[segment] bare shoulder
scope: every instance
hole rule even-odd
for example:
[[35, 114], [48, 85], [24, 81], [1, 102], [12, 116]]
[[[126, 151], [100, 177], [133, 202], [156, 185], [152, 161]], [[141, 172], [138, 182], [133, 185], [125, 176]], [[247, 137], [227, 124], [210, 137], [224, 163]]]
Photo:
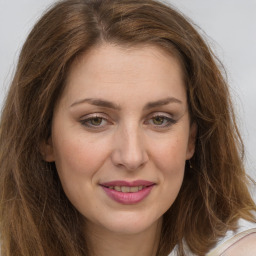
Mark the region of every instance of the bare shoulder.
[[246, 236], [235, 243], [225, 251], [222, 255], [223, 256], [255, 256], [256, 254], [256, 233], [253, 233]]

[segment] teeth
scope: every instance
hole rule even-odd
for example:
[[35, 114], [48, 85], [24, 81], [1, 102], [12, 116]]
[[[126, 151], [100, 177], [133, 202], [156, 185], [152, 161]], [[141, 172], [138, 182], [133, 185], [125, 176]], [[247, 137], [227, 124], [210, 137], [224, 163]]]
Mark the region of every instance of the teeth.
[[138, 192], [139, 191], [139, 187], [130, 187], [130, 192]]
[[143, 189], [144, 188], [146, 187], [144, 186], [129, 187], [127, 186], [110, 186], [109, 188], [120, 192], [127, 193], [132, 193], [137, 192]]
[[121, 189], [121, 191], [127, 193], [125, 192], [130, 192], [130, 188], [125, 186], [122, 186]]
[[121, 187], [120, 186], [116, 186], [115, 185], [114, 190], [119, 191], [121, 191]]

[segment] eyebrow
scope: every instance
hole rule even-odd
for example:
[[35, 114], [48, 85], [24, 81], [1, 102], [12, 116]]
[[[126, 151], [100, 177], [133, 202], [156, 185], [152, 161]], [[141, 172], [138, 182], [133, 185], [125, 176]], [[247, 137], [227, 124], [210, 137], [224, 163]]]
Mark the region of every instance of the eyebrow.
[[109, 108], [117, 110], [118, 110], [122, 109], [116, 104], [112, 103], [112, 102], [101, 99], [93, 98], [84, 98], [86, 99], [79, 100], [73, 103], [70, 107], [72, 107], [79, 104], [85, 103], [89, 103], [89, 104], [101, 107]]
[[143, 109], [144, 110], [146, 110], [157, 107], [167, 105], [171, 103], [175, 103], [182, 104], [182, 101], [174, 97], [170, 97], [156, 101], [147, 103]]
[[[73, 103], [72, 103], [70, 107], [76, 106], [76, 105], [84, 103], [89, 103], [89, 104], [101, 107], [109, 108], [117, 110], [121, 110], [121, 107], [118, 105], [112, 102], [106, 100], [95, 98], [84, 98], [86, 99], [79, 100]], [[182, 101], [174, 97], [170, 97], [166, 98], [151, 102], [147, 103], [143, 108], [143, 110], [147, 110], [153, 108], [170, 104], [171, 103], [175, 103], [182, 104]]]

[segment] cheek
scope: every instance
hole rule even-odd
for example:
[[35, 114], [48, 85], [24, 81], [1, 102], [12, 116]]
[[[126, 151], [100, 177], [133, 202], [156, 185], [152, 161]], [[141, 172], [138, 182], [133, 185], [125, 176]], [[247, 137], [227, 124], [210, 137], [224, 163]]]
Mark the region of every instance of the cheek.
[[73, 136], [69, 139], [63, 140], [58, 140], [54, 146], [55, 150], [55, 155], [56, 161], [55, 161], [58, 171], [62, 173], [65, 172], [71, 175], [85, 175], [92, 174], [98, 170], [104, 161], [106, 157], [108, 149], [107, 150], [107, 145], [102, 142], [98, 146], [98, 143], [86, 140], [80, 139], [83, 137], [78, 135], [79, 136]]
[[179, 173], [184, 171], [184, 169], [186, 158], [187, 144], [185, 139], [184, 138], [177, 138], [179, 137], [167, 140], [158, 147], [155, 147], [154, 159], [156, 164], [158, 165], [157, 167], [167, 174], [170, 175], [179, 175]]
[[56, 166], [59, 177], [64, 191], [66, 195], [69, 199], [72, 204], [78, 209], [82, 210], [83, 208], [81, 202], [90, 202], [90, 197], [93, 193], [93, 188], [92, 184], [95, 185], [96, 177], [102, 166], [106, 158], [108, 148], [101, 143], [100, 148], [97, 143], [93, 143], [88, 140], [83, 139], [83, 141], [80, 136], [72, 136], [72, 138], [66, 137], [65, 141], [59, 137], [54, 141], [55, 161]]
[[[62, 136], [55, 136], [54, 146], [55, 162], [58, 174], [64, 190], [66, 194], [73, 203], [80, 200], [79, 197], [82, 194], [81, 191], [88, 191], [88, 189], [91, 189], [91, 184], [95, 184], [96, 180], [97, 174], [100, 170], [108, 154], [108, 146], [101, 141], [101, 146], [97, 145], [99, 144], [91, 141], [78, 134], [71, 136], [63, 136], [63, 133]], [[65, 140], [61, 139], [65, 137]]]
[[177, 136], [175, 139], [166, 140], [166, 142], [161, 144], [161, 147], [155, 148], [155, 157], [154, 161], [157, 167], [157, 169], [161, 171], [161, 176], [160, 174], [161, 179], [160, 181], [162, 185], [161, 190], [161, 201], [164, 206], [166, 210], [172, 205], [176, 198], [180, 190], [183, 180], [185, 167], [186, 155], [186, 151], [187, 147], [183, 136], [180, 140]]

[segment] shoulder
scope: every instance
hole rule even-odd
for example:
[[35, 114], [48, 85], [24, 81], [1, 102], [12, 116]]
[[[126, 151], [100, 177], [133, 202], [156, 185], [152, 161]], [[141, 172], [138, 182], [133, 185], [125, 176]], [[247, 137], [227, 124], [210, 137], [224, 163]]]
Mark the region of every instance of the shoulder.
[[238, 228], [235, 231], [229, 230], [224, 237], [222, 237], [216, 245], [211, 251], [207, 253], [207, 256], [220, 256], [218, 255], [225, 256], [255, 256], [256, 254], [256, 221], [252, 222], [242, 219], [240, 219], [237, 224], [238, 224]]
[[223, 256], [251, 256], [256, 255], [256, 230], [255, 233], [252, 233], [244, 237], [236, 242], [227, 249], [223, 254]]

